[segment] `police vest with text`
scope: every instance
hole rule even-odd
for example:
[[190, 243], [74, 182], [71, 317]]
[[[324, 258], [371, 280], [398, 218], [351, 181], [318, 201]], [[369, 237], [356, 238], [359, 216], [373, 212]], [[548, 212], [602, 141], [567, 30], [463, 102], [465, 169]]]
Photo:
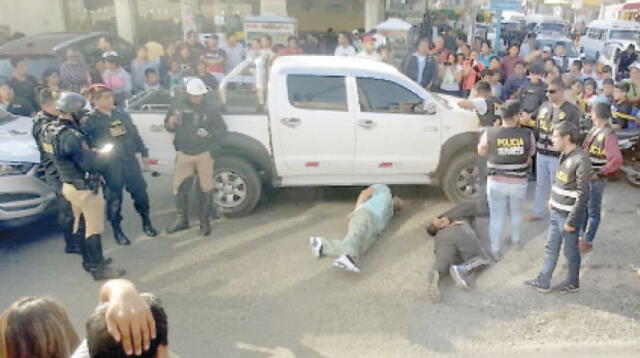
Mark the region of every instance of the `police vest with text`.
[[550, 203], [551, 207], [562, 214], [568, 215], [573, 211], [578, 198], [577, 168], [580, 164], [581, 156], [585, 154], [579, 149], [575, 149], [572, 153], [565, 157], [561, 158], [555, 176], [550, 197]]
[[561, 155], [558, 151], [554, 149], [552, 141], [552, 135], [556, 124], [557, 124], [567, 119], [570, 114], [568, 111], [572, 105], [568, 102], [566, 102], [559, 108], [557, 108], [557, 118], [554, 118], [554, 107], [550, 102], [546, 102], [541, 107], [537, 117], [537, 122], [538, 136], [537, 147], [538, 153], [545, 155], [556, 156]]
[[487, 136], [489, 148], [487, 167], [489, 176], [496, 176], [512, 178], [526, 178], [528, 171], [529, 163], [529, 155], [531, 148], [531, 133], [528, 129], [520, 127], [514, 127], [510, 128], [501, 127], [487, 129]]
[[592, 167], [592, 173], [599, 173], [601, 170], [607, 163], [605, 147], [605, 141], [608, 136], [614, 132], [609, 126], [602, 128], [592, 128], [587, 136], [587, 140], [585, 140], [583, 148], [588, 153]]
[[494, 123], [499, 117], [499, 107], [501, 103], [496, 97], [490, 97], [485, 99], [487, 106], [487, 112], [483, 115], [478, 114], [479, 126], [482, 127], [493, 127]]

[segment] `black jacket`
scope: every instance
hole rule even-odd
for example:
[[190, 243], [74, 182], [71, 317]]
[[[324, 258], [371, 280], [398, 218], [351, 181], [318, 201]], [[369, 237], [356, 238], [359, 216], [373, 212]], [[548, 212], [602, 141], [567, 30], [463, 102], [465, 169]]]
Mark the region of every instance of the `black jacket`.
[[[196, 155], [208, 151], [213, 152], [226, 135], [227, 129], [226, 125], [218, 108], [206, 97], [204, 103], [197, 105], [192, 103], [187, 99], [170, 108], [165, 118], [165, 128], [168, 132], [175, 133], [174, 140], [174, 146], [176, 150], [189, 155]], [[168, 119], [174, 115], [178, 116], [178, 123], [175, 129], [168, 126]]]
[[114, 151], [111, 158], [117, 160], [135, 159], [135, 153], [141, 153], [142, 157], [148, 157], [148, 151], [140, 135], [129, 114], [118, 108], [114, 108], [110, 116], [95, 110], [87, 116], [82, 126], [83, 131], [86, 133], [89, 143], [92, 148], [100, 148], [109, 143], [114, 144]]
[[[438, 66], [434, 58], [428, 55], [426, 58], [422, 79], [419, 83], [422, 87], [426, 88], [430, 85], [437, 79], [438, 71]], [[418, 60], [415, 54], [411, 54], [404, 62], [402, 68], [402, 72], [410, 78], [417, 82], [418, 82], [419, 69], [418, 68]]]

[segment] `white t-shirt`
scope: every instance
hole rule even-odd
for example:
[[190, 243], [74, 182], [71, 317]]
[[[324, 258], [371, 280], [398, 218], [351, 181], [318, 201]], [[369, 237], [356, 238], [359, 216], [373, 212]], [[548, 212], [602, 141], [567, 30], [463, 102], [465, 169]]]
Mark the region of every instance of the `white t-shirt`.
[[348, 57], [352, 57], [356, 55], [356, 51], [354, 47], [350, 45], [347, 47], [337, 46], [335, 51], [334, 54], [336, 56]]
[[488, 109], [486, 100], [483, 98], [475, 98], [470, 101], [474, 104], [476, 112], [480, 115], [484, 115], [487, 113]]
[[380, 55], [376, 52], [369, 54], [365, 51], [361, 51], [363, 52], [358, 53], [357, 57], [362, 58], [378, 61], [380, 61], [382, 60]]

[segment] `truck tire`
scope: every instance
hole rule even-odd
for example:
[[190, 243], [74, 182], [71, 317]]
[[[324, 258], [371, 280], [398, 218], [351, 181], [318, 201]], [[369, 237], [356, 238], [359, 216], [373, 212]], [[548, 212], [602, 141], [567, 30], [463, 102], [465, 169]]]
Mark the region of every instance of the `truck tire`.
[[478, 155], [470, 151], [464, 151], [455, 156], [446, 171], [442, 179], [442, 189], [450, 201], [456, 203], [473, 201], [479, 197], [480, 185], [478, 163]]
[[214, 191], [213, 195], [215, 205], [219, 214], [229, 217], [241, 217], [250, 214], [256, 207], [260, 199], [262, 192], [262, 184], [255, 168], [246, 161], [236, 157], [222, 157], [215, 161], [214, 178]]

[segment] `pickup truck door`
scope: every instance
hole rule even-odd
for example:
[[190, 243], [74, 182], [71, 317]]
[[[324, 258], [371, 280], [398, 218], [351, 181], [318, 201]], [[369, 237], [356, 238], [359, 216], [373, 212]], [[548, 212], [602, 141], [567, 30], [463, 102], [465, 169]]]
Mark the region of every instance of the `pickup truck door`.
[[350, 174], [353, 170], [355, 139], [355, 115], [353, 110], [349, 111], [346, 77], [310, 74], [283, 74], [279, 79], [278, 85], [286, 89], [283, 96], [277, 100], [277, 109], [271, 113], [272, 130], [274, 135], [274, 151], [277, 169], [280, 176]]
[[[426, 100], [411, 90], [400, 84], [390, 80], [358, 77], [355, 81], [357, 86], [358, 104], [356, 111], [356, 145], [355, 174], [426, 174], [435, 170], [438, 164], [441, 144], [440, 121], [440, 114], [435, 112], [427, 114], [426, 108], [431, 99]], [[431, 103], [431, 108], [435, 109], [435, 103]]]

